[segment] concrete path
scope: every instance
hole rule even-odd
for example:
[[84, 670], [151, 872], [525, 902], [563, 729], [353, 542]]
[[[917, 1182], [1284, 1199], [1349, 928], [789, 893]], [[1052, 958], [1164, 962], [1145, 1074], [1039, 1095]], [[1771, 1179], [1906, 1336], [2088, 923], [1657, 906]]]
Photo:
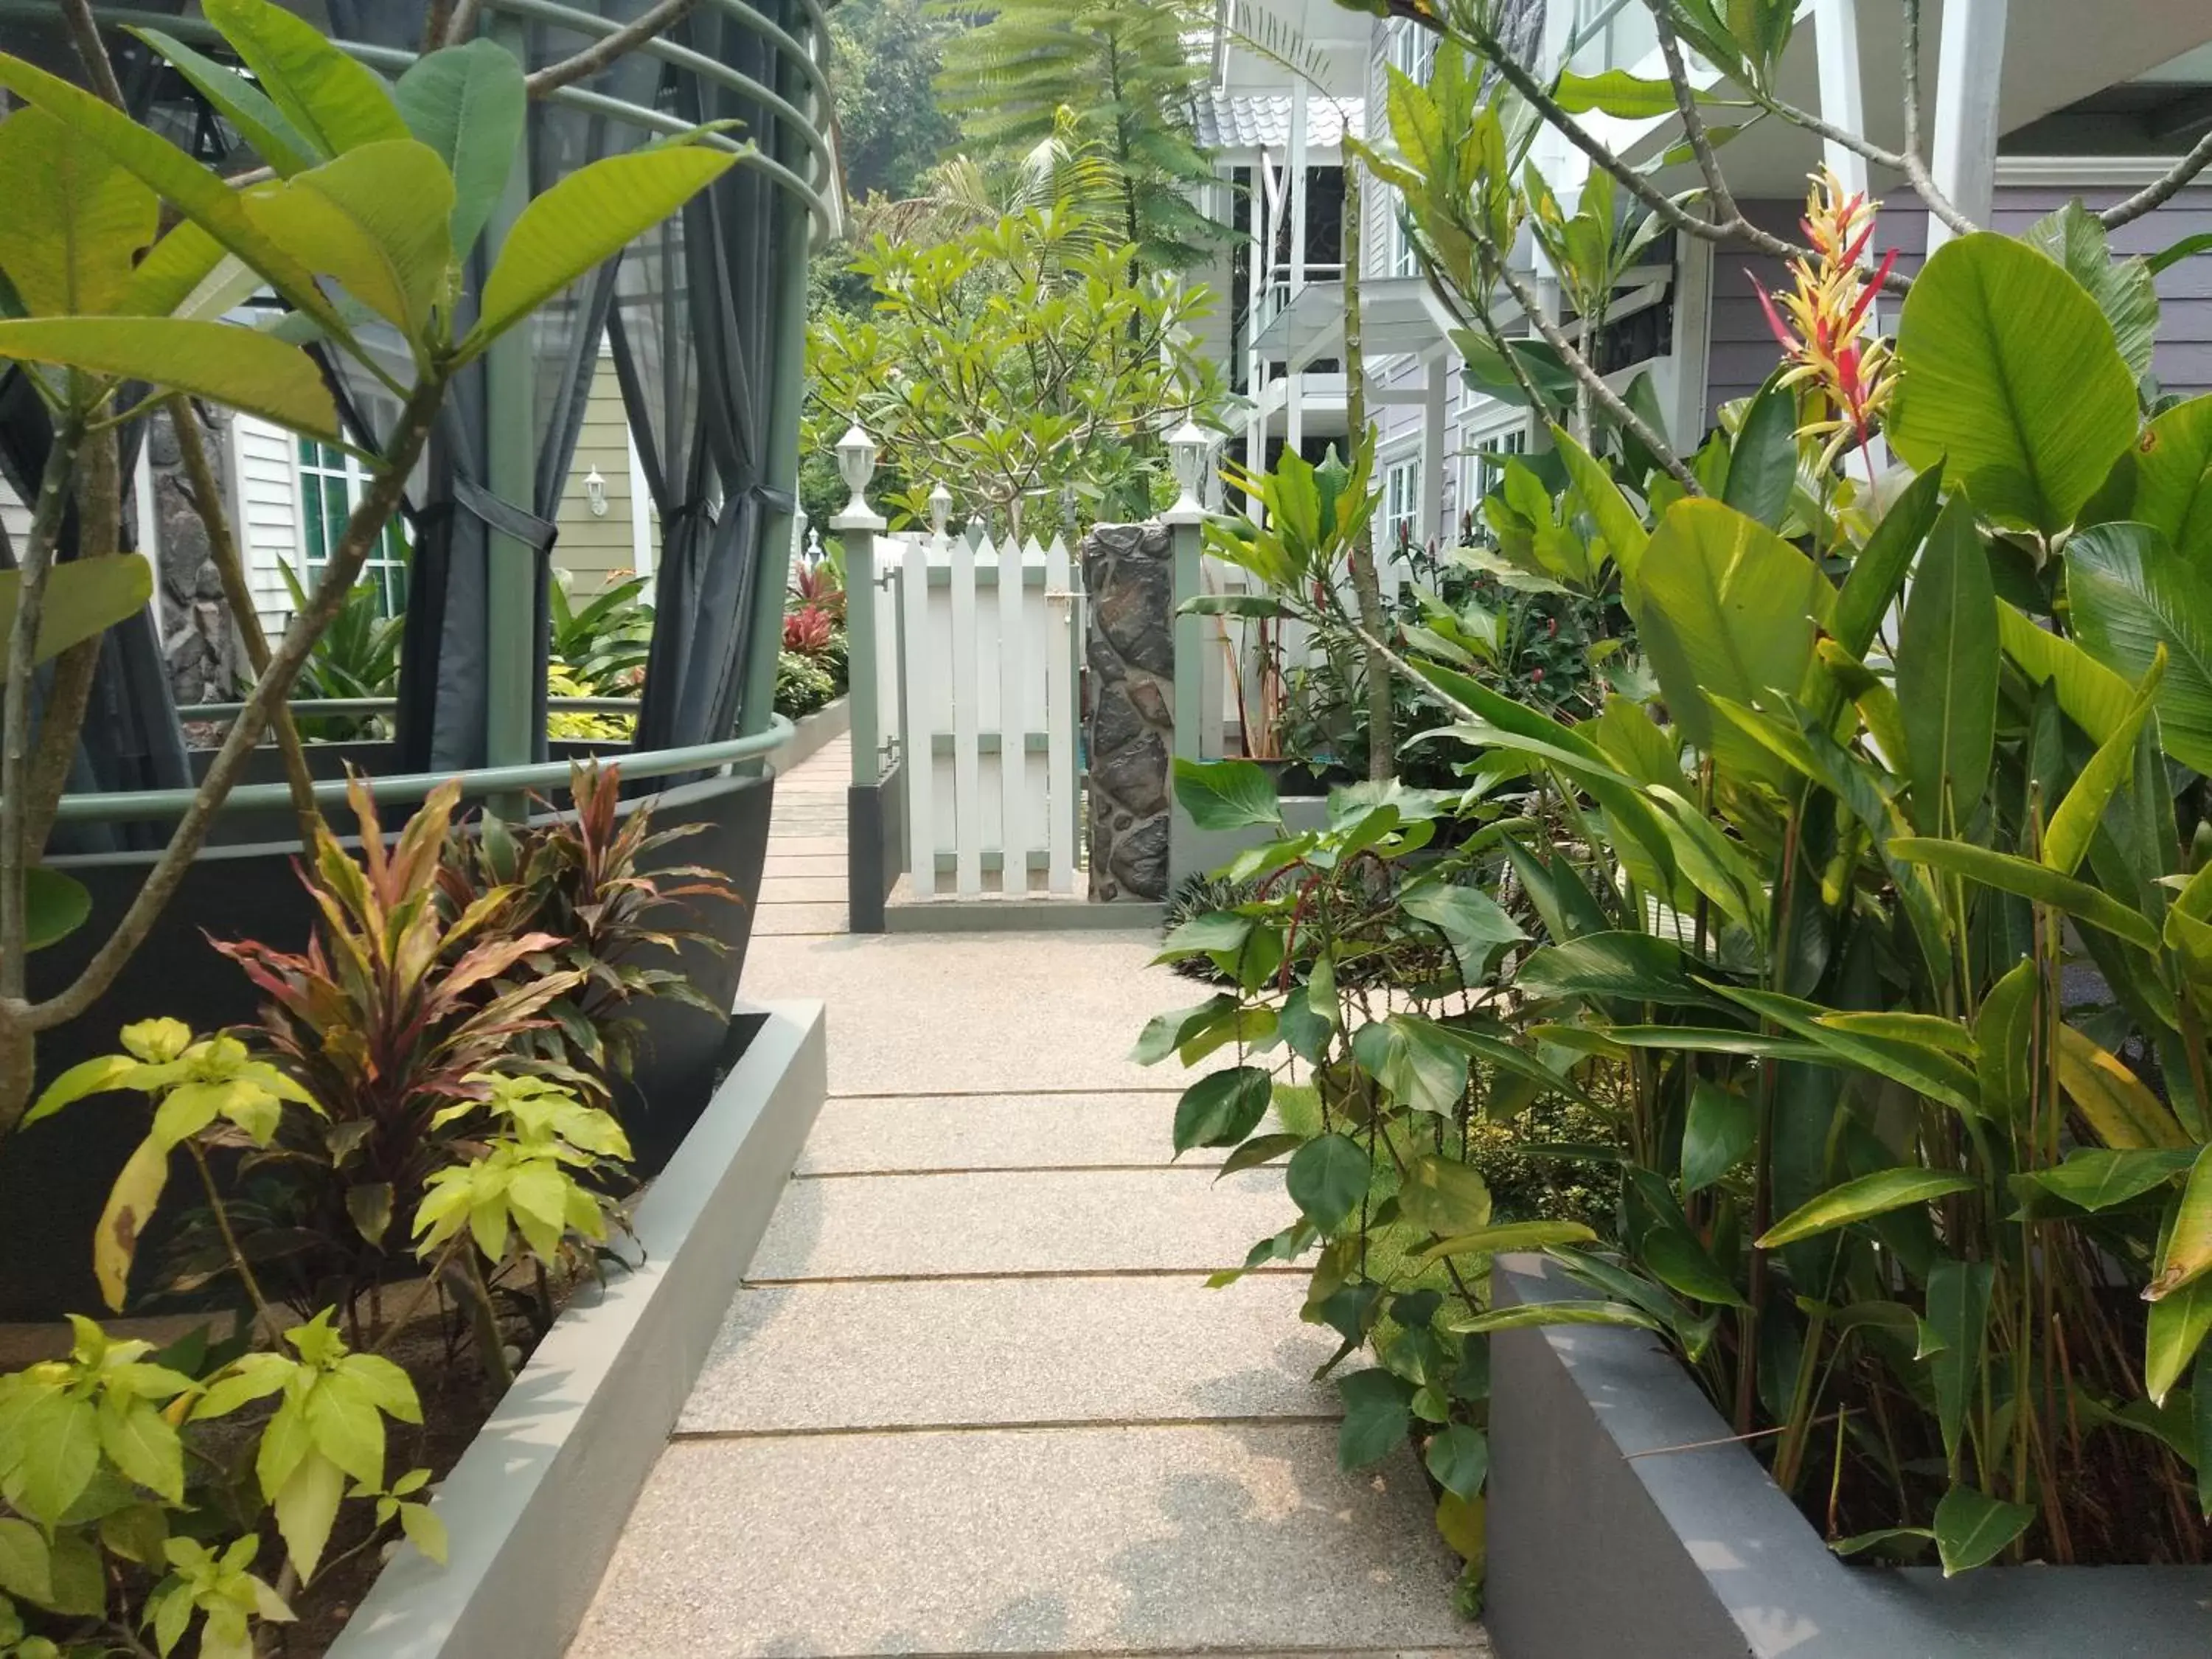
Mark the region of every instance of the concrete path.
[[1432, 1532], [1425, 1483], [1411, 1457], [1358, 1477], [1337, 1470], [1334, 1392], [1309, 1380], [1334, 1341], [1297, 1321], [1304, 1274], [1271, 1272], [1213, 1292], [1200, 1281], [1291, 1218], [1273, 1172], [1214, 1180], [1214, 1167], [1167, 1164], [1175, 1079], [1130, 1064], [1127, 1049], [1150, 1012], [1196, 1000], [1189, 984], [1145, 966], [1154, 940], [1146, 933], [844, 936], [842, 902], [805, 896], [836, 854], [845, 754], [836, 744], [781, 782], [762, 913], [744, 975], [750, 994], [827, 1000], [830, 1097], [678, 1428], [633, 1515], [570, 1659], [714, 1659], [738, 1655], [1484, 1655], [1481, 1632], [1452, 1613], [1453, 1561]]

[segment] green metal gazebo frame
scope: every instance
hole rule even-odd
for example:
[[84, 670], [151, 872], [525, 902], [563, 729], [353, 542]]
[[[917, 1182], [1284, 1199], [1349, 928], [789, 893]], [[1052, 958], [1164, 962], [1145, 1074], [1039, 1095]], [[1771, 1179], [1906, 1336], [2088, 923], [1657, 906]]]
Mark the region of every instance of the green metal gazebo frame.
[[[477, 282], [532, 193], [596, 155], [715, 124], [696, 141], [736, 154], [737, 164], [711, 193], [579, 285], [553, 325], [514, 331], [489, 353], [473, 394], [461, 387], [408, 495], [416, 551], [398, 715], [398, 767], [374, 781], [380, 799], [405, 801], [458, 775], [470, 794], [506, 795], [565, 781], [566, 764], [549, 760], [545, 734], [546, 552], [599, 332], [613, 337], [628, 416], [653, 462], [665, 557], [653, 646], [629, 776], [664, 779], [763, 756], [787, 729], [770, 711], [796, 502], [807, 264], [815, 234], [835, 234], [838, 207], [823, 0], [698, 0], [659, 34], [533, 102], [526, 166], [516, 168], [486, 234]], [[59, 818], [77, 831], [172, 816], [190, 800], [191, 781], [155, 629], [117, 629], [102, 665], [110, 701], [140, 728], [120, 743], [88, 729], [86, 765], [99, 787], [66, 798]], [[172, 4], [94, 7], [136, 112], [222, 167], [252, 163], [210, 108], [124, 29], [154, 27], [208, 50], [222, 48], [211, 26]], [[649, 9], [646, 0], [483, 0], [480, 27], [535, 70], [621, 32]], [[371, 69], [393, 74], [416, 59], [428, 0], [284, 0]], [[75, 69], [52, 0], [0, 0], [0, 45], [64, 74]], [[342, 408], [357, 441], [376, 445], [374, 398], [333, 368]], [[0, 460], [27, 467], [23, 424], [0, 410]], [[234, 791], [228, 810], [263, 807], [261, 785]]]

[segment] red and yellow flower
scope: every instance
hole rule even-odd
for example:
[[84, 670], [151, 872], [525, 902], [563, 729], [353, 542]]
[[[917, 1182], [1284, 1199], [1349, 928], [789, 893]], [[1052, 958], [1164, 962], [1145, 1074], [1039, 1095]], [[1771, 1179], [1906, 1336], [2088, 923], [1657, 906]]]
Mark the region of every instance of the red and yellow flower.
[[1897, 262], [1897, 250], [1888, 250], [1876, 270], [1864, 263], [1880, 206], [1861, 192], [1848, 192], [1826, 168], [1813, 175], [1802, 228], [1814, 258], [1790, 261], [1794, 286], [1777, 295], [1753, 283], [1789, 365], [1781, 384], [1801, 390], [1801, 437], [1825, 440], [1820, 465], [1824, 472], [1849, 446], [1865, 447], [1891, 400], [1897, 380], [1891, 344], [1873, 328], [1873, 301]]

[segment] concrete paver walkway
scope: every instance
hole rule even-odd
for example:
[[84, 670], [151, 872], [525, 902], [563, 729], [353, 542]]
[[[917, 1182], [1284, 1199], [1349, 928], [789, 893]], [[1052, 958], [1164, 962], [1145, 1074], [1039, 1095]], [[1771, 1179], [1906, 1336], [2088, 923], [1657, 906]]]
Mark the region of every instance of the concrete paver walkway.
[[1167, 1164], [1175, 1081], [1125, 1058], [1146, 1015], [1193, 999], [1190, 987], [1146, 965], [1154, 941], [1139, 933], [844, 936], [842, 905], [799, 896], [836, 856], [846, 757], [838, 745], [781, 781], [763, 911], [745, 973], [751, 994], [828, 1000], [830, 1097], [670, 1445], [640, 1498], [571, 1659], [711, 1659], [743, 1655], [1484, 1654], [1481, 1632], [1452, 1613], [1453, 1561], [1431, 1529], [1426, 1487], [1411, 1457], [1354, 1477], [1335, 1467], [1336, 1395], [1310, 1379], [1334, 1339], [1297, 1322], [1303, 1273], [1267, 1272], [1215, 1292], [1200, 1281], [1290, 1218], [1278, 1175]]

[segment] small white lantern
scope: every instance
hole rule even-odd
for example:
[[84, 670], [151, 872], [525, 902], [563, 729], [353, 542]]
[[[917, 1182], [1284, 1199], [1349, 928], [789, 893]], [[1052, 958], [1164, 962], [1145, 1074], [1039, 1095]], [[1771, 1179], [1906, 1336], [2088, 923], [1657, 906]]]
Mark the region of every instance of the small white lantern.
[[845, 516], [871, 517], [872, 512], [864, 494], [875, 472], [878, 452], [877, 444], [855, 421], [836, 445], [840, 473], [853, 495], [845, 510]]
[[927, 501], [933, 535], [941, 538], [946, 532], [954, 501], [948, 488], [940, 481], [932, 490]]
[[1207, 465], [1213, 447], [1213, 436], [1187, 417], [1166, 439], [1171, 468], [1181, 494], [1170, 512], [1176, 519], [1204, 516], [1203, 495]]

